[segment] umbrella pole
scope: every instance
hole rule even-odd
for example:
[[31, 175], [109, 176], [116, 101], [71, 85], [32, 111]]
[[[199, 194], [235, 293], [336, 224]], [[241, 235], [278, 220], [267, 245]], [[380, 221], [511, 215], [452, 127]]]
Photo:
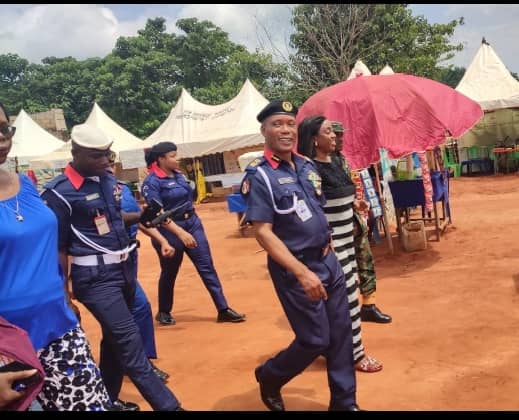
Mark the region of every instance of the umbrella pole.
[[394, 254], [394, 250], [391, 236], [389, 226], [389, 220], [387, 214], [386, 208], [386, 204], [384, 199], [381, 186], [379, 177], [378, 164], [374, 164], [376, 181], [379, 193], [379, 196], [381, 204], [384, 223], [384, 227], [385, 233], [388, 243], [389, 248], [392, 255]]

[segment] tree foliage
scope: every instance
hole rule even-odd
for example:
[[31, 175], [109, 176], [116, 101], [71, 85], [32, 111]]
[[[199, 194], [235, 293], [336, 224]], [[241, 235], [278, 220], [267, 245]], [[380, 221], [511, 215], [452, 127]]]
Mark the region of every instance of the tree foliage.
[[290, 58], [293, 75], [301, 97], [308, 96], [325, 87], [346, 79], [355, 62], [360, 59], [374, 72], [380, 71], [386, 64], [390, 64], [395, 72], [403, 72], [438, 80], [444, 72], [439, 64], [453, 57], [455, 53], [463, 48], [462, 44], [450, 44], [449, 39], [453, 34], [457, 25], [463, 24], [463, 18], [443, 24], [429, 24], [423, 16], [414, 16], [406, 4], [305, 4], [294, 7], [292, 21], [296, 31], [291, 37], [291, 45], [296, 51]]
[[223, 103], [235, 96], [248, 77], [265, 96], [270, 97], [283, 80], [286, 70], [285, 66], [273, 62], [271, 56], [257, 52], [250, 53], [242, 46], [230, 41], [227, 33], [208, 21], [199, 21], [195, 18], [178, 20], [176, 25], [183, 32], [179, 34], [167, 32], [164, 18], [148, 19], [144, 28], [135, 36], [119, 38], [111, 53], [103, 58], [93, 58], [81, 61], [70, 57], [61, 58], [47, 57], [39, 64], [30, 64], [24, 59], [14, 54], [0, 55], [0, 86], [2, 90], [2, 99], [9, 111], [16, 115], [22, 107], [28, 112], [39, 112], [54, 107], [63, 108], [68, 127], [84, 122], [96, 101], [114, 121], [139, 137], [146, 137], [164, 121], [184, 86], [198, 101], [210, 104]]

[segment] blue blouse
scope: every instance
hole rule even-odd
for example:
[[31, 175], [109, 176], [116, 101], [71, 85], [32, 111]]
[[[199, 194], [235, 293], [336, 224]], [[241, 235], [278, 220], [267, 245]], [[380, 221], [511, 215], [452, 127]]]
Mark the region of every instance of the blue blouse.
[[[54, 214], [44, 203], [29, 178], [20, 174], [20, 189], [16, 197], [12, 197], [0, 202], [0, 315], [15, 325], [27, 331], [35, 349], [40, 350], [78, 325], [78, 320], [66, 303], [63, 274], [59, 263], [57, 219]], [[17, 221], [16, 214], [17, 200], [23, 221]]]

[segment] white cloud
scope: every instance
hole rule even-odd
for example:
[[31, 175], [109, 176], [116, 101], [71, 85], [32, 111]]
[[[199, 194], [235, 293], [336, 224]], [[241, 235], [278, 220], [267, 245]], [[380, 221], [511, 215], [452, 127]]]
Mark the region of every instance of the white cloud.
[[33, 62], [38, 62], [46, 56], [53, 56], [60, 57], [71, 56], [81, 59], [97, 56], [103, 56], [110, 52], [114, 45], [118, 35], [118, 22], [110, 9], [96, 5], [82, 4], [63, 5], [52, 4], [48, 5], [39, 5], [22, 8], [6, 6], [0, 6], [2, 10], [0, 14], [0, 53], [13, 52]]
[[[454, 65], [468, 67], [480, 46], [483, 36], [487, 40], [510, 71], [519, 72], [519, 45], [516, 41], [519, 37], [519, 27], [516, 23], [519, 19], [519, 5], [504, 5], [473, 4], [469, 5], [448, 5], [445, 15], [448, 19], [454, 19], [463, 16], [465, 21], [464, 25], [458, 26], [453, 37], [453, 42], [462, 42], [465, 47], [452, 61]], [[446, 7], [442, 5], [437, 7]]]

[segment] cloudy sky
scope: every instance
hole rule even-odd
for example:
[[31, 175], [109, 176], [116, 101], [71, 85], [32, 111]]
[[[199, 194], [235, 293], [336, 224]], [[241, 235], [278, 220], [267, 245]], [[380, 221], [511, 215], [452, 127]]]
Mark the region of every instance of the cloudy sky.
[[[293, 5], [259, 4], [219, 4], [215, 5], [193, 4], [75, 4], [71, 5], [43, 4], [38, 5], [22, 4], [18, 5], [0, 5], [0, 54], [15, 53], [33, 62], [38, 62], [46, 56], [71, 56], [81, 59], [97, 56], [102, 57], [110, 52], [119, 36], [135, 35], [138, 29], [143, 28], [147, 19], [161, 16], [166, 18], [168, 31], [176, 32], [175, 21], [180, 18], [191, 17], [209, 20], [229, 33], [231, 40], [244, 45], [250, 49], [265, 48], [272, 52], [265, 30], [270, 33], [275, 46], [282, 54], [286, 55], [289, 36], [292, 30], [290, 23], [290, 12]], [[501, 5], [479, 4], [468, 5], [444, 4], [412, 4], [411, 8], [415, 15], [424, 15], [430, 23], [444, 23], [463, 16], [466, 24], [458, 27], [452, 41], [464, 43], [465, 49], [454, 58], [453, 64], [468, 67], [484, 36], [511, 71], [519, 72], [519, 24], [519, 5]]]

